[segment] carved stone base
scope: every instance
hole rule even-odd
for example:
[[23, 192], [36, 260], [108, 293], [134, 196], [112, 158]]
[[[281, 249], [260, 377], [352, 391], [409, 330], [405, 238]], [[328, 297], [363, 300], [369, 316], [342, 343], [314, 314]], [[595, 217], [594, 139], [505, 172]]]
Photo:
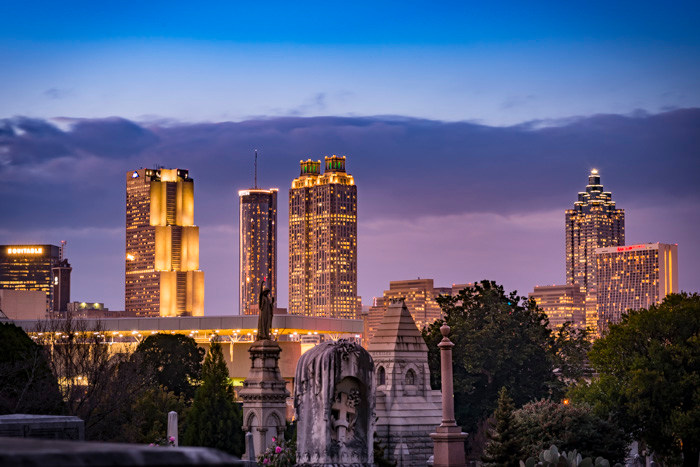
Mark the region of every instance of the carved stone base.
[[[253, 343], [249, 350], [251, 361], [251, 366], [248, 376], [238, 394], [243, 403], [243, 431], [252, 433], [254, 452], [256, 457], [262, 454], [272, 443], [272, 437], [282, 440], [284, 436], [287, 406], [286, 401], [289, 396], [285, 382], [280, 373], [278, 363], [281, 349], [277, 342], [269, 340], [261, 340]], [[244, 459], [250, 455], [250, 448], [247, 444]]]
[[431, 433], [430, 435], [434, 443], [434, 460], [433, 467], [444, 467], [465, 466], [465, 458], [464, 443], [468, 433], [461, 432], [461, 427], [457, 426], [444, 426], [442, 425], [436, 428], [436, 433]]

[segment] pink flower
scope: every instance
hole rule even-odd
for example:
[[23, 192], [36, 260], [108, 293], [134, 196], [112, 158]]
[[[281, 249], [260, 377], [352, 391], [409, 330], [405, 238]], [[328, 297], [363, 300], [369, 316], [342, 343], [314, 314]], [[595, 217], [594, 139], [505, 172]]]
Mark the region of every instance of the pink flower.
[[275, 453], [279, 454], [282, 450], [283, 449], [279, 446], [278, 445], [275, 449]]
[[274, 437], [272, 437], [272, 442], [276, 442], [276, 438]]
[[172, 435], [170, 438], [169, 436], [169, 441], [174, 442], [175, 440], [175, 439]]
[[265, 458], [263, 461], [263, 464], [267, 464], [269, 463], [269, 459]]

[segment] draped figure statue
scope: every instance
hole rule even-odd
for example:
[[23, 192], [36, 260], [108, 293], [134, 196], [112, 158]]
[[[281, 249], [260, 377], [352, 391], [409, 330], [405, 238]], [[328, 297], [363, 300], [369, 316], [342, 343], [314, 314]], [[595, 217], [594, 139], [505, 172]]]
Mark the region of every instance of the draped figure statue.
[[259, 309], [258, 330], [256, 340], [266, 340], [270, 339], [270, 332], [272, 321], [274, 306], [274, 298], [271, 294], [270, 289], [264, 286], [265, 281], [261, 281], [259, 299]]

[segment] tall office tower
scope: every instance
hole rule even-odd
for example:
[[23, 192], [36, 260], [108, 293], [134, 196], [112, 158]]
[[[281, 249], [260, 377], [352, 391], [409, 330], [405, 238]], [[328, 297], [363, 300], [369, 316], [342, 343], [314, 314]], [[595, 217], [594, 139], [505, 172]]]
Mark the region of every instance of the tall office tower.
[[325, 173], [320, 173], [321, 161], [301, 161], [301, 172], [299, 177], [293, 180], [289, 195], [289, 313], [310, 316], [342, 318], [356, 318], [358, 309], [357, 292], [357, 190], [352, 176], [345, 172], [345, 157], [325, 157]]
[[586, 320], [587, 326], [596, 329], [598, 320], [595, 304], [596, 282], [596, 272], [595, 249], [601, 247], [620, 246], [625, 244], [624, 223], [624, 210], [616, 208], [610, 192], [604, 192], [603, 187], [600, 183], [600, 176], [597, 170], [593, 169], [589, 176], [585, 192], [580, 192], [573, 208], [565, 211], [566, 227], [565, 231], [566, 253], [566, 284], [578, 284], [586, 295]]
[[632, 309], [646, 308], [663, 300], [666, 295], [678, 292], [678, 264], [676, 244], [650, 243], [626, 246], [600, 248], [596, 250], [598, 284], [597, 285], [597, 308], [600, 319], [598, 325], [599, 332], [603, 332], [609, 323], [618, 323], [623, 312]]
[[239, 190], [239, 292], [239, 314], [258, 314], [258, 300], [261, 281], [264, 280], [273, 297], [277, 297], [277, 188], [264, 189]]
[[140, 169], [126, 173], [126, 256], [125, 311], [140, 316], [203, 316], [204, 292], [204, 274], [199, 268], [199, 228], [193, 224], [193, 181], [187, 170], [175, 169]]
[[51, 270], [60, 263], [60, 251], [58, 246], [52, 245], [0, 245], [0, 288], [6, 289], [43, 291], [46, 296], [46, 313], [51, 312], [54, 308], [54, 278]]
[[565, 285], [536, 286], [532, 292], [527, 296], [535, 301], [548, 317], [550, 328], [555, 329], [560, 328], [566, 321], [571, 322], [573, 327], [582, 330], [586, 328], [585, 304], [585, 295], [577, 284], [567, 284]]
[[69, 263], [66, 259], [62, 259], [52, 268], [53, 286], [53, 312], [66, 312], [68, 309], [68, 304], [70, 301], [70, 278], [72, 269]]

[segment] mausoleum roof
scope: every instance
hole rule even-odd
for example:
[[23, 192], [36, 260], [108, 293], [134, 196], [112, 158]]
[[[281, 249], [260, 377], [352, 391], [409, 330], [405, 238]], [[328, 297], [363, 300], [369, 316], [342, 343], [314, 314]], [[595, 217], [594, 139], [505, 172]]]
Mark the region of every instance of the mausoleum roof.
[[370, 340], [368, 347], [368, 352], [381, 351], [410, 351], [427, 352], [427, 346], [410, 313], [404, 302], [400, 301], [389, 305], [385, 314], [373, 337]]

